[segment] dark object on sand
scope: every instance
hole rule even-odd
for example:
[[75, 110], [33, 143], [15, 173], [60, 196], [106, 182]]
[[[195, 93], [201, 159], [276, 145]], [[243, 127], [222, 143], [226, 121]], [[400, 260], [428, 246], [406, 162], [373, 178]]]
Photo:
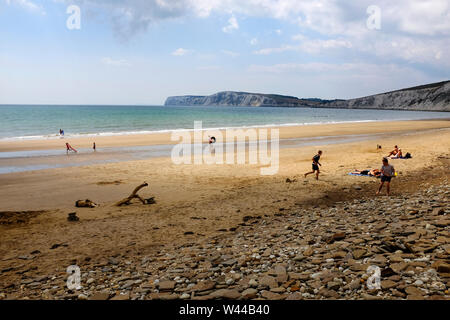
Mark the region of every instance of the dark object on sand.
[[382, 146], [377, 144], [377, 149], [380, 150], [382, 149]]
[[121, 200], [114, 205], [116, 206], [129, 205], [134, 198], [140, 199], [139, 200], [143, 203], [141, 204], [146, 204], [146, 200], [145, 200], [138, 195], [139, 190], [143, 188], [148, 186], [148, 183], [145, 182], [140, 185], [136, 187], [133, 191], [128, 197]]
[[156, 202], [154, 198], [155, 197], [150, 197], [152, 198], [144, 199], [145, 200], [145, 204], [155, 204]]
[[79, 221], [79, 217], [76, 216], [76, 212], [72, 212], [74, 213], [69, 213], [68, 216], [67, 220], [72, 222], [75, 221]]
[[84, 200], [77, 200], [75, 204], [76, 207], [81, 207], [94, 208], [98, 206], [97, 204], [92, 201], [88, 199]]

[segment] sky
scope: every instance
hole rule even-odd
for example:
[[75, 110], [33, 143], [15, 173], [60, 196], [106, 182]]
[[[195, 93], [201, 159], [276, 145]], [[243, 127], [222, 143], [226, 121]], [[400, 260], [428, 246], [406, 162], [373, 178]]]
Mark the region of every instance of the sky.
[[357, 0], [51, 0], [0, 0], [0, 104], [80, 104], [161, 105], [169, 95], [207, 95], [226, 90], [290, 95], [305, 98], [341, 99], [354, 98], [417, 85], [450, 79], [450, 0]]

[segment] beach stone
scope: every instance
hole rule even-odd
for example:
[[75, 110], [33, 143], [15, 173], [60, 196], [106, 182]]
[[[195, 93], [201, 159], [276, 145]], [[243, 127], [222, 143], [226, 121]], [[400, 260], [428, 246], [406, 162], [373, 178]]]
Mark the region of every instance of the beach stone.
[[367, 252], [367, 250], [363, 249], [356, 249], [352, 251], [352, 252], [354, 259], [358, 260], [362, 258]]
[[410, 286], [406, 288], [405, 291], [408, 295], [408, 296], [412, 296], [416, 297], [418, 296], [422, 296], [422, 291], [416, 287], [412, 286]]
[[295, 256], [293, 260], [296, 262], [300, 262], [306, 259], [307, 258], [303, 255], [301, 254], [297, 254], [299, 255]]
[[116, 265], [118, 265], [120, 261], [119, 259], [114, 257], [110, 257], [108, 260], [109, 264]]
[[325, 288], [323, 288], [319, 290], [318, 293], [320, 295], [327, 298], [333, 298], [338, 299], [340, 297], [338, 293], [336, 291], [327, 289]]
[[382, 300], [382, 298], [378, 296], [376, 296], [366, 293], [362, 293], [361, 296], [362, 299], [367, 300]]
[[341, 284], [339, 282], [331, 281], [327, 283], [327, 288], [331, 290], [336, 290], [340, 288]]
[[395, 263], [390, 265], [390, 267], [395, 273], [399, 273], [406, 269], [408, 266], [408, 264], [404, 262], [399, 262], [401, 263]]
[[245, 290], [241, 293], [241, 297], [244, 299], [253, 299], [257, 297], [258, 290], [257, 292], [257, 290], [253, 288], [250, 288]]
[[432, 268], [436, 269], [438, 273], [450, 273], [450, 264], [447, 263], [443, 261], [437, 261], [432, 264]]
[[122, 300], [130, 300], [130, 294], [128, 293], [124, 294], [115, 295], [113, 298], [109, 299], [111, 300], [117, 301]]
[[174, 293], [167, 292], [165, 293], [160, 293], [159, 296], [159, 300], [165, 301], [176, 300], [180, 298], [180, 296], [179, 295]]
[[181, 299], [185, 300], [186, 299], [190, 299], [191, 296], [189, 294], [185, 293], [181, 295], [180, 298]]
[[158, 287], [160, 291], [166, 291], [173, 290], [175, 286], [176, 282], [174, 281], [163, 281], [159, 283], [158, 282]]
[[308, 257], [312, 256], [314, 254], [314, 250], [311, 248], [306, 249], [303, 253], [303, 256]]
[[303, 300], [303, 295], [299, 292], [295, 292], [293, 293], [288, 295], [285, 300]]
[[211, 295], [212, 296], [216, 298], [220, 298], [229, 299], [235, 300], [241, 297], [241, 295], [238, 290], [226, 289], [219, 289], [219, 290], [212, 292]]
[[270, 289], [278, 287], [278, 283], [274, 277], [270, 276], [264, 276], [258, 281], [260, 286], [267, 287], [272, 288]]
[[279, 294], [264, 290], [261, 292], [261, 296], [266, 299], [269, 300], [281, 300], [285, 298], [285, 297]]
[[250, 287], [257, 287], [258, 285], [258, 281], [255, 279], [250, 279], [248, 283]]
[[282, 287], [278, 287], [276, 288], [270, 289], [271, 292], [278, 293], [284, 293], [286, 290], [286, 288]]
[[361, 286], [361, 281], [359, 279], [355, 279], [350, 282], [349, 286], [351, 290], [356, 290], [360, 288]]
[[78, 296], [78, 300], [88, 300], [88, 297], [84, 294], [79, 294]]
[[206, 291], [213, 289], [215, 287], [216, 283], [210, 280], [205, 280], [207, 281], [202, 281], [197, 283], [191, 290], [195, 292], [199, 292]]
[[89, 296], [89, 300], [108, 300], [110, 295], [108, 292], [98, 292]]
[[345, 239], [346, 235], [346, 234], [342, 232], [343, 233], [336, 233], [328, 239], [327, 240], [326, 242], [330, 244], [336, 242], [334, 241], [339, 241]]
[[386, 290], [389, 289], [396, 287], [397, 283], [393, 281], [389, 280], [383, 280], [382, 282], [381, 280], [381, 285], [382, 289]]

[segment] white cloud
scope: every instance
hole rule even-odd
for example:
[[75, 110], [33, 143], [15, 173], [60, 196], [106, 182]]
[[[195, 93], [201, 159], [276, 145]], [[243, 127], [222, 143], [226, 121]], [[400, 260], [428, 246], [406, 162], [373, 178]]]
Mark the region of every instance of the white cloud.
[[236, 52], [228, 50], [222, 50], [222, 54], [223, 53], [229, 56], [234, 57], [238, 57], [240, 54]]
[[321, 52], [325, 50], [334, 49], [344, 48], [348, 49], [352, 48], [352, 44], [350, 41], [342, 39], [335, 39], [321, 40], [317, 39], [319, 40], [307, 40], [303, 42], [300, 46], [300, 49], [306, 52], [311, 53], [317, 53]]
[[402, 67], [391, 63], [382, 64], [374, 63], [347, 63], [343, 64], [323, 63], [311, 62], [313, 63], [292, 63], [268, 65], [252, 65], [247, 68], [249, 74], [269, 85], [275, 86], [280, 79], [285, 79], [285, 84], [300, 88], [298, 92], [292, 91], [287, 93], [301, 97], [342, 98], [354, 98], [369, 95], [431, 82], [439, 80], [409, 66]]
[[250, 40], [250, 44], [253, 46], [257, 45], [258, 43], [258, 39], [257, 38], [253, 38]]
[[212, 65], [210, 66], [201, 66], [197, 68], [198, 70], [205, 71], [216, 71], [221, 69], [221, 67], [216, 65]]
[[30, 11], [39, 13], [43, 15], [47, 14], [46, 13], [42, 6], [38, 5], [33, 2], [29, 0], [6, 0], [6, 4], [9, 5], [13, 4], [18, 5], [23, 8]]
[[[313, 40], [301, 37], [301, 38], [305, 40], [301, 44], [289, 45], [284, 45], [279, 47], [269, 48], [265, 48], [257, 50], [252, 53], [259, 55], [267, 55], [277, 53], [282, 53], [288, 51], [295, 51], [311, 53], [319, 53], [326, 50], [330, 50], [344, 48], [348, 49], [352, 47], [352, 43], [346, 40], [340, 39], [317, 40]], [[293, 37], [298, 40], [300, 37], [299, 35]]]
[[297, 46], [288, 45], [284, 45], [280, 47], [269, 48], [265, 48], [254, 51], [253, 52], [254, 54], [261, 55], [267, 55], [277, 53], [282, 53], [282, 52], [298, 50], [299, 47]]
[[119, 67], [128, 67], [132, 65], [127, 61], [123, 59], [116, 60], [109, 57], [105, 57], [101, 59], [101, 62], [106, 65], [109, 65]]
[[173, 57], [174, 56], [183, 56], [191, 52], [192, 51], [187, 49], [181, 48], [179, 48], [172, 52]]
[[403, 76], [409, 73], [412, 76], [422, 74], [409, 67], [401, 67], [391, 63], [386, 64], [364, 63], [346, 63], [340, 64], [326, 63], [312, 62], [310, 63], [291, 63], [268, 65], [250, 65], [248, 68], [248, 72], [272, 74], [319, 74], [327, 76], [342, 75], [347, 77], [368, 78], [382, 75], [385, 77], [391, 76], [396, 78], [399, 74]]
[[237, 21], [237, 20], [234, 15], [230, 17], [228, 21], [228, 25], [222, 28], [222, 31], [226, 33], [230, 33], [234, 31], [239, 29], [239, 25]]
[[[296, 24], [306, 33], [313, 31], [320, 35], [301, 44], [286, 43], [278, 48], [269, 48], [260, 50], [259, 55], [290, 50], [301, 50], [312, 53], [327, 50], [346, 50], [350, 48], [356, 53], [361, 52], [377, 57], [387, 57], [392, 56], [410, 62], [433, 63], [449, 60], [447, 56], [450, 31], [450, 0], [380, 0], [376, 1], [370, 0], [351, 1], [341, 0], [180, 0], [56, 0], [69, 4], [81, 4], [84, 10], [100, 10], [110, 17], [116, 34], [121, 38], [126, 39], [138, 33], [143, 32], [151, 25], [160, 21], [171, 19], [204, 18], [213, 14], [222, 15], [231, 15], [226, 26], [221, 29], [227, 33], [239, 30], [239, 24], [235, 16], [271, 18]], [[367, 7], [374, 4], [380, 7], [382, 23], [381, 30], [370, 30], [365, 26], [368, 15], [366, 11]], [[7, 0], [26, 6], [35, 7], [34, 0]]]

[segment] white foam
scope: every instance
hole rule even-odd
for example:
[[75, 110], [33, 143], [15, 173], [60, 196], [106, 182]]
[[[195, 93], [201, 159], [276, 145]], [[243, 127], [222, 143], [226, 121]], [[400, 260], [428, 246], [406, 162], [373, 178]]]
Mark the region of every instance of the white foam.
[[[149, 130], [133, 131], [111, 132], [87, 133], [66, 133], [63, 137], [57, 134], [39, 135], [23, 136], [0, 138], [0, 141], [16, 141], [39, 140], [75, 139], [78, 138], [88, 138], [110, 136], [142, 135], [149, 134], [156, 134], [178, 132], [191, 132], [195, 130], [191, 128], [177, 128], [175, 129]], [[329, 124], [352, 123], [362, 123], [369, 122], [388, 121], [386, 120], [358, 120], [356, 121], [334, 121], [320, 122], [298, 123], [270, 124], [266, 124], [248, 125], [236, 127], [231, 126], [225, 127], [220, 127], [202, 128], [202, 131], [216, 130], [237, 129], [260, 128], [270, 128], [283, 127], [304, 126]]]

